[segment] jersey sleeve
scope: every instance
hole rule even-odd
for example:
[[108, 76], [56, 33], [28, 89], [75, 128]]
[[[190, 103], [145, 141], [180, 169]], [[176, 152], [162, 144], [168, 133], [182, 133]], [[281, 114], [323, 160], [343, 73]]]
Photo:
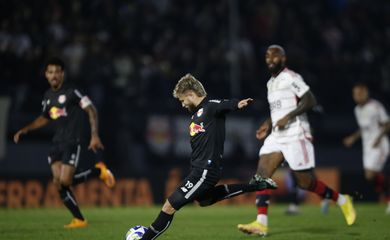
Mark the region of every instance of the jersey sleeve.
[[240, 102], [236, 99], [233, 99], [229, 100], [227, 99], [223, 99], [225, 100], [209, 100], [209, 102], [211, 105], [211, 107], [216, 115], [222, 114], [226, 114], [227, 113], [238, 109], [238, 102]]
[[87, 95], [82, 94], [80, 90], [76, 88], [74, 88], [72, 94], [74, 97], [76, 102], [78, 102], [79, 106], [83, 109], [87, 108], [88, 106], [92, 105], [92, 102]]
[[296, 76], [291, 77], [291, 81], [290, 86], [291, 89], [297, 97], [301, 98], [305, 93], [309, 91], [310, 87], [306, 84], [301, 76], [297, 74], [298, 75], [294, 75]]
[[379, 116], [379, 120], [381, 124], [387, 123], [389, 121], [389, 117], [384, 106], [382, 104], [378, 104], [379, 108], [378, 106]]

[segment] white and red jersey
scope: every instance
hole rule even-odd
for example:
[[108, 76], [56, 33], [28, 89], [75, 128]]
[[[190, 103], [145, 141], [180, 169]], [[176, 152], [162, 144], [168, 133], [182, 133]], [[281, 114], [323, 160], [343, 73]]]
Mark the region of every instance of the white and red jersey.
[[271, 77], [267, 83], [268, 95], [268, 100], [270, 107], [272, 126], [272, 134], [277, 142], [283, 143], [308, 138], [306, 139], [311, 139], [310, 125], [308, 121], [306, 113], [297, 116], [288, 123], [285, 129], [281, 130], [275, 128], [276, 122], [297, 108], [299, 99], [310, 89], [301, 76], [293, 71], [286, 68], [275, 77]]
[[[370, 99], [367, 103], [361, 106], [357, 105], [354, 110], [355, 110], [355, 115], [359, 126], [361, 131], [362, 140], [363, 146], [363, 150], [367, 150], [372, 149], [375, 141], [381, 132], [382, 125], [389, 121], [389, 117], [384, 107], [381, 103], [374, 99]], [[380, 146], [381, 149], [382, 147], [388, 150], [389, 146], [389, 141], [387, 137], [383, 137]]]

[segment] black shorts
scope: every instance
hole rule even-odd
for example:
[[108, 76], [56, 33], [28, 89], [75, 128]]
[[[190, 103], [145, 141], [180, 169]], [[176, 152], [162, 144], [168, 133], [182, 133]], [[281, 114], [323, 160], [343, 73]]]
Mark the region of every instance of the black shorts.
[[67, 164], [76, 167], [78, 166], [80, 157], [81, 147], [80, 143], [54, 143], [50, 150], [48, 158], [49, 165], [57, 161], [61, 161], [63, 164]]
[[197, 168], [193, 168], [190, 173], [183, 181], [178, 187], [171, 195], [168, 199], [169, 202], [175, 210], [179, 210], [182, 207], [188, 203], [192, 202], [200, 198], [205, 194], [206, 194], [208, 190], [213, 188], [219, 181], [221, 177], [221, 173], [220, 170], [207, 169]]

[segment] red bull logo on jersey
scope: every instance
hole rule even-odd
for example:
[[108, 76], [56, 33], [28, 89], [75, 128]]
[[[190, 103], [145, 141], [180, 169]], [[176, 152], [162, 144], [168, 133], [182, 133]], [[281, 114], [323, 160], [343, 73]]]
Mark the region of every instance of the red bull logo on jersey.
[[200, 124], [200, 125], [193, 122], [192, 122], [189, 127], [190, 132], [190, 136], [192, 137], [201, 132], [205, 132], [206, 131], [203, 126], [203, 122], [201, 123]]
[[50, 112], [49, 110], [49, 115], [51, 119], [55, 120], [59, 118], [60, 117], [66, 117], [67, 115], [66, 109], [65, 107], [63, 108], [51, 107]]

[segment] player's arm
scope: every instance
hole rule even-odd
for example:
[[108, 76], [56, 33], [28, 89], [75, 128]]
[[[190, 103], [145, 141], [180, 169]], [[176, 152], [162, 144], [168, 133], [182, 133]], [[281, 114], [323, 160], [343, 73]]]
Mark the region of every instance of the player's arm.
[[42, 115], [38, 117], [32, 122], [26, 126], [22, 128], [15, 134], [13, 138], [15, 143], [18, 143], [21, 136], [22, 135], [24, 135], [33, 130], [39, 129], [40, 128], [48, 124], [50, 121], [49, 119]]
[[280, 129], [284, 129], [287, 124], [289, 121], [297, 116], [302, 114], [312, 109], [317, 103], [316, 99], [312, 92], [308, 89], [302, 96], [298, 104], [297, 108], [292, 111], [285, 116], [276, 123], [275, 127], [277, 127]]
[[214, 106], [216, 114], [222, 114], [230, 112], [235, 110], [244, 108], [249, 105], [252, 100], [253, 102], [253, 99], [251, 98], [246, 98], [248, 99], [238, 100], [234, 99], [230, 100], [224, 99], [226, 100], [210, 100], [210, 102], [214, 102], [215, 103]]
[[260, 126], [258, 130], [256, 132], [256, 137], [258, 140], [262, 140], [263, 139], [269, 134], [272, 124], [271, 118], [269, 118], [263, 122]]
[[344, 146], [349, 147], [351, 147], [355, 142], [361, 138], [361, 131], [360, 129], [356, 131], [352, 134], [344, 138], [343, 141]]
[[383, 124], [381, 131], [381, 132], [374, 143], [373, 147], [378, 147], [383, 137], [389, 133], [390, 131], [390, 121], [386, 122], [388, 123]]
[[89, 97], [82, 94], [81, 94], [79, 90], [76, 89], [73, 91], [74, 95], [73, 95], [77, 100], [79, 104], [79, 105], [88, 115], [91, 133], [91, 137], [90, 142], [88, 149], [91, 150], [96, 153], [99, 149], [104, 149], [104, 147], [100, 139], [98, 131], [98, 114], [96, 109]]
[[91, 131], [91, 138], [90, 143], [88, 148], [96, 153], [98, 149], [104, 149], [104, 147], [100, 139], [98, 132], [98, 114], [96, 109], [92, 103], [87, 106], [83, 108], [87, 113], [88, 114]]
[[379, 123], [381, 126], [381, 132], [378, 136], [374, 143], [373, 147], [378, 147], [383, 137], [390, 132], [390, 119], [383, 105], [381, 104], [379, 104], [378, 114], [379, 118]]

